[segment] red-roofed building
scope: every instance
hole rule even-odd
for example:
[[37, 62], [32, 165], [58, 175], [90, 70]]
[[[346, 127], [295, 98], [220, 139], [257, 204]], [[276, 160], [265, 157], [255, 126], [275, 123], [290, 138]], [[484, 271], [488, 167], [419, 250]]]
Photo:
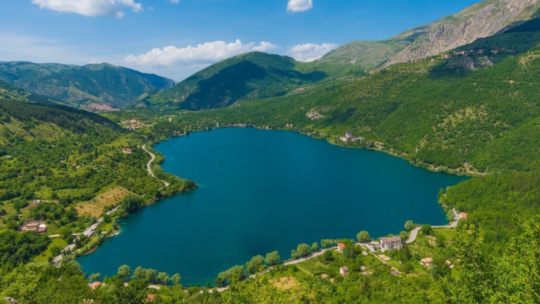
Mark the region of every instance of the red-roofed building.
[[345, 248], [345, 245], [342, 243], [338, 243], [338, 250], [339, 252], [343, 252]]
[[94, 290], [99, 286], [101, 285], [101, 282], [97, 281], [98, 282], [95, 282], [91, 284], [90, 283], [90, 287], [93, 289], [91, 290]]
[[341, 267], [340, 270], [340, 274], [343, 276], [347, 276], [348, 274], [348, 267], [344, 266], [345, 267]]
[[155, 294], [151, 294], [147, 295], [147, 302], [152, 302], [154, 300]]
[[468, 215], [466, 214], [468, 213], [462, 212], [460, 214], [460, 218], [466, 220]]

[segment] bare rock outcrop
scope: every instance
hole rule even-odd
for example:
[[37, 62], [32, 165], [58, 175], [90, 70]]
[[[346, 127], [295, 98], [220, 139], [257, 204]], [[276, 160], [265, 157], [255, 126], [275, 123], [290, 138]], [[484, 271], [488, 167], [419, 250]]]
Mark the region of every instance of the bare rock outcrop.
[[540, 8], [540, 0], [493, 0], [482, 2], [472, 6], [452, 16], [447, 17], [428, 25], [402, 34], [395, 37], [412, 35], [411, 31], [425, 32], [412, 43], [394, 55], [385, 65], [386, 66], [398, 63], [409, 62], [419, 60], [445, 52], [473, 42], [479, 38], [487, 37], [520, 24], [525, 20], [529, 20]]

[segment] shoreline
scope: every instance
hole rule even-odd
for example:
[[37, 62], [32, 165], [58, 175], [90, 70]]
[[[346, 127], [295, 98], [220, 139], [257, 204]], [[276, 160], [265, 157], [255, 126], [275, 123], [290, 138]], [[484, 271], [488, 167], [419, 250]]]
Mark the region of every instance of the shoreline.
[[[383, 148], [379, 148], [374, 144], [374, 148], [344, 145], [339, 142], [332, 142], [330, 137], [317, 137], [294, 129], [286, 128], [281, 129], [279, 128], [259, 127], [252, 124], [233, 124], [235, 125], [219, 126], [210, 128], [189, 130], [187, 134], [192, 133], [210, 131], [218, 129], [253, 128], [258, 130], [275, 131], [285, 131], [294, 132], [315, 139], [326, 140], [329, 144], [345, 148], [369, 150], [385, 153], [404, 160], [408, 162], [412, 166], [418, 168], [425, 169], [432, 172], [441, 173], [457, 176], [470, 176], [470, 177], [487, 175], [489, 173], [485, 173], [467, 170], [460, 174], [457, 170], [461, 168], [448, 168], [456, 171], [456, 173], [443, 172], [438, 170], [439, 167], [430, 164], [426, 164], [426, 167], [418, 166], [411, 163], [411, 160], [401, 156], [397, 150], [390, 148], [392, 151]], [[186, 133], [178, 135], [172, 135], [162, 140], [158, 140], [155, 144], [174, 138], [185, 136]], [[384, 143], [380, 143], [384, 148]], [[395, 154], [391, 152], [395, 150]], [[369, 143], [375, 143], [374, 141]]]
[[[324, 139], [328, 143], [338, 147], [362, 149], [385, 153], [406, 160], [405, 158], [386, 150], [382, 149], [363, 147], [356, 147], [344, 145], [337, 142], [332, 142], [330, 137], [317, 137], [291, 129], [278, 129], [260, 128], [252, 125], [250, 126], [226, 126], [208, 129], [191, 130], [187, 133], [167, 137], [166, 139], [148, 142], [142, 146], [142, 149], [151, 156], [151, 158], [147, 165], [149, 175], [159, 180], [166, 185], [162, 189], [169, 186], [166, 182], [156, 177], [151, 169], [151, 166], [156, 159], [154, 154], [146, 149], [146, 148], [149, 143], [152, 147], [164, 141], [167, 141], [174, 138], [181, 137], [193, 132], [213, 131], [217, 129], [238, 128], [253, 128], [258, 130], [279, 131], [291, 131], [301, 135], [304, 135], [314, 139]], [[183, 192], [188, 192], [199, 187], [195, 184], [193, 188], [186, 189], [182, 191], [176, 192], [168, 196], [164, 196], [145, 205], [142, 209], [148, 206], [150, 206], [166, 198], [174, 196]], [[88, 251], [82, 253], [78, 253], [77, 256], [86, 256], [91, 254], [98, 250], [101, 244]], [[298, 262], [298, 260], [286, 260], [279, 265], [287, 265], [291, 262]], [[418, 168], [427, 169], [433, 172], [439, 172], [434, 170], [408, 164]], [[110, 238], [120, 233], [119, 230], [106, 238]], [[447, 174], [457, 176], [462, 176], [464, 175], [451, 174], [447, 173]], [[441, 206], [443, 211], [447, 212], [443, 205]], [[451, 223], [449, 221], [447, 225], [448, 227]]]

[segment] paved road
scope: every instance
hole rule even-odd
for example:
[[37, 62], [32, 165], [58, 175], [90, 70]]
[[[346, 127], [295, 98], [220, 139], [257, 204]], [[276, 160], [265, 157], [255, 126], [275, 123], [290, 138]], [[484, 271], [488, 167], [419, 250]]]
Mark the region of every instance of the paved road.
[[[453, 208], [453, 211], [455, 215], [455, 220], [448, 225], [436, 226], [432, 226], [432, 228], [456, 228], [460, 219], [460, 218], [459, 214], [455, 208]], [[413, 243], [416, 239], [421, 227], [418, 227], [411, 231], [411, 235], [410, 236], [406, 241], [407, 244]]]
[[[145, 151], [151, 156], [151, 160], [147, 163], [147, 170], [149, 174], [150, 175], [155, 178], [157, 178], [154, 174], [151, 169], [151, 166], [153, 162], [155, 159], [155, 155], [146, 149], [146, 145], [148, 144], [144, 144], [142, 147], [144, 151]], [[164, 183], [165, 187], [169, 187], [169, 183], [162, 181]]]
[[411, 231], [411, 235], [410, 236], [406, 241], [407, 244], [413, 243], [416, 239], [419, 232], [421, 228], [422, 227], [417, 227]]
[[[303, 258], [286, 262], [281, 264], [285, 266], [297, 264], [317, 257], [322, 255], [323, 254], [327, 251], [333, 250], [337, 249], [337, 245], [329, 248], [323, 249], [318, 252], [312, 254]], [[264, 270], [264, 271], [257, 274], [250, 275], [249, 278], [254, 278], [259, 275], [263, 275], [269, 272], [274, 267]], [[229, 286], [225, 286], [225, 287], [216, 288], [218, 292], [222, 292], [228, 290]], [[212, 293], [212, 290], [209, 290], [209, 293]]]
[[[101, 218], [100, 218], [93, 224], [85, 230], [82, 234], [86, 236], [87, 237], [91, 237], [97, 228], [103, 221], [103, 217]], [[62, 252], [72, 252], [75, 247], [75, 243], [71, 243], [65, 248], [64, 248]], [[53, 265], [57, 265], [63, 258], [63, 254], [60, 254], [53, 259], [52, 262]], [[117, 206], [106, 213], [106, 215], [110, 215], [116, 211], [121, 207]], [[49, 237], [53, 237], [55, 236], [51, 236]]]

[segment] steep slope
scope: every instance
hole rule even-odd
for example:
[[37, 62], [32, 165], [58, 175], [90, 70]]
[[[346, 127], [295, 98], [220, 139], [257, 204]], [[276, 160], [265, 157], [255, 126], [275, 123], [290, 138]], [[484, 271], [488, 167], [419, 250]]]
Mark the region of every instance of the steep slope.
[[323, 57], [319, 61], [340, 64], [357, 65], [370, 69], [380, 66], [386, 67], [394, 64], [420, 60], [432, 56], [472, 43], [479, 38], [488, 37], [500, 32], [506, 31], [536, 16], [540, 4], [538, 0], [487, 0], [471, 6], [456, 14], [441, 19], [432, 23], [412, 29], [383, 41], [359, 41], [346, 44]]
[[105, 129], [118, 131], [122, 130], [117, 124], [107, 119], [96, 114], [59, 105], [54, 105], [32, 104], [10, 100], [0, 100], [0, 143], [6, 144], [11, 139], [16, 137], [31, 140], [37, 139], [42, 140], [51, 140], [61, 138], [67, 135], [74, 134], [84, 134], [90, 132], [94, 133], [103, 131]]
[[146, 74], [122, 67], [118, 67], [107, 64], [99, 64], [80, 66], [53, 64], [39, 64], [27, 62], [2, 62], [0, 66], [0, 79], [10, 84], [24, 89], [30, 92], [49, 97], [60, 101], [71, 106], [97, 111], [119, 109], [124, 107], [130, 102], [146, 92], [157, 89], [158, 90], [171, 88], [175, 83], [171, 80], [151, 74]]
[[328, 74], [320, 71], [300, 72], [297, 68], [297, 62], [289, 57], [253, 52], [228, 59], [213, 65], [197, 73], [178, 84], [171, 90], [163, 91], [142, 101], [135, 104], [135, 106], [148, 106], [154, 108], [164, 108], [198, 110], [226, 107], [244, 100], [281, 96], [300, 86], [314, 83], [325, 78]]
[[454, 15], [442, 19], [427, 26], [421, 30], [425, 32], [404, 49], [392, 57], [386, 64], [387, 66], [392, 64], [419, 60], [428, 57], [471, 43], [480, 38], [491, 36], [502, 31], [505, 31], [534, 17], [540, 7], [539, 0], [489, 0], [474, 5]]
[[5, 82], [0, 81], [0, 99], [5, 100], [9, 100], [21, 102], [41, 104], [48, 105], [58, 105], [57, 102], [49, 98], [40, 95], [34, 94], [19, 88], [13, 86]]

